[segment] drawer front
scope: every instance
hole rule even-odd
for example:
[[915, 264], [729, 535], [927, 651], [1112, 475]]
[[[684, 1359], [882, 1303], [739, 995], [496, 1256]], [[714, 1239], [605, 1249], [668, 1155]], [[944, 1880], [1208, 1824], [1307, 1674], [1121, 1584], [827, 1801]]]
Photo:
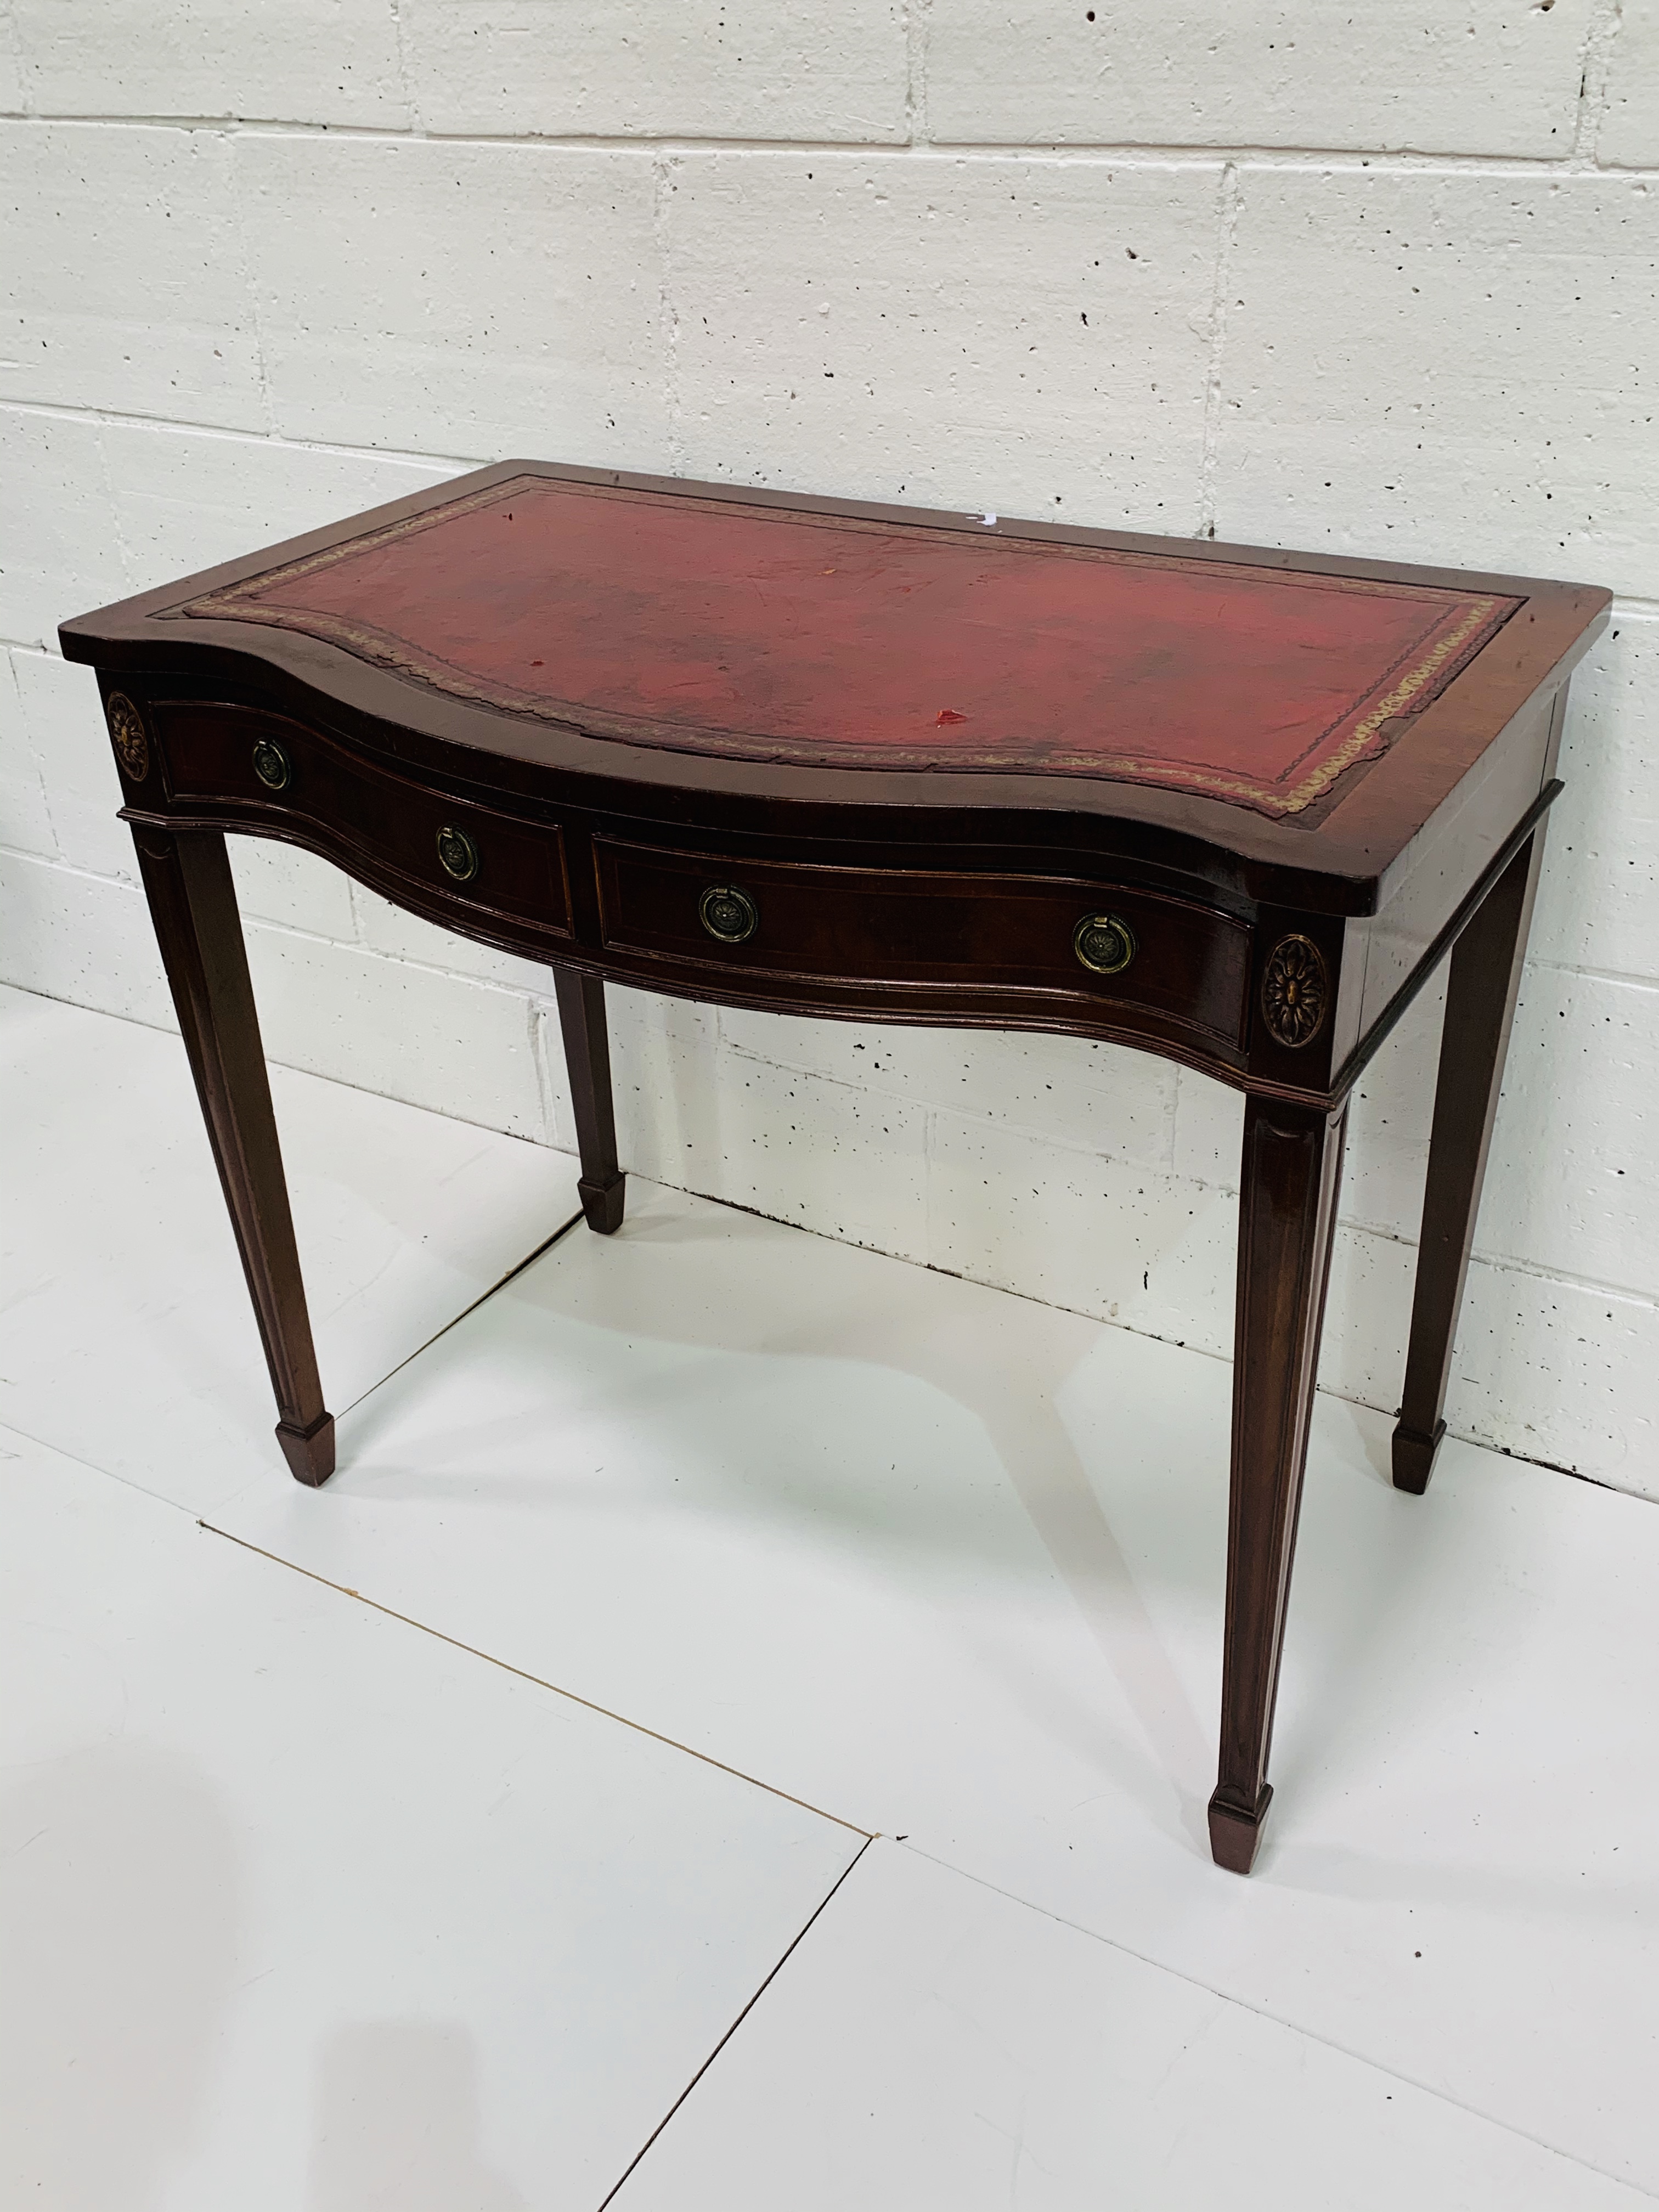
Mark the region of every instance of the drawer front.
[[429, 901], [506, 915], [561, 937], [570, 934], [570, 904], [562, 840], [556, 826], [528, 823], [429, 790], [284, 718], [250, 708], [185, 702], [158, 702], [154, 710], [172, 793], [180, 802], [257, 806], [262, 814], [317, 830], [323, 845], [337, 848], [370, 879], [383, 876], [394, 894], [408, 886]]
[[[601, 837], [595, 840], [604, 943], [608, 949], [693, 967], [779, 977], [1062, 994], [1069, 1000], [1139, 1006], [1236, 1047], [1242, 1045], [1252, 932], [1237, 919], [1164, 894], [1070, 879], [953, 875], [734, 861], [690, 853], [658, 850]], [[1092, 917], [1107, 918], [1091, 934], [1084, 928]]]

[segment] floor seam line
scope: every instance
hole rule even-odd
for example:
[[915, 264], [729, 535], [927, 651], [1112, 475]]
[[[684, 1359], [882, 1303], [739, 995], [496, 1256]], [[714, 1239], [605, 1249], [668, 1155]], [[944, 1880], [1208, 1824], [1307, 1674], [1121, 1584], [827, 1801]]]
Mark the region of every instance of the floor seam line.
[[569, 1233], [585, 1217], [580, 1209], [470, 1304], [350, 1402], [342, 1407], [337, 1420], [363, 1405], [368, 1398], [504, 1288]]
[[1173, 1978], [1218, 2000], [1330, 2050], [1459, 2112], [1464, 2112], [1582, 2168], [1659, 2203], [1659, 2196], [1642, 2185], [1545, 2139], [1400, 2070], [1392, 2065], [1234, 1995], [1112, 1936], [1103, 1934], [918, 1846], [908, 1838], [890, 1839], [925, 1861], [1036, 1913], [1058, 1925]]
[[865, 1855], [874, 1838], [868, 1836], [733, 2021], [597, 2209], [597, 2212], [605, 2212], [697, 2086]]
[[42, 1450], [67, 1460], [72, 1465], [129, 1488], [137, 1495], [192, 1519], [198, 1518], [191, 1508], [160, 1492], [148, 1489], [132, 1479], [24, 1428], [9, 1419], [0, 1418], [0, 1435], [10, 1435]]
[[416, 1631], [684, 1754], [843, 1828], [869, 1843], [878, 1834], [687, 1744], [541, 1677], [376, 1600], [198, 1516], [198, 1528]]

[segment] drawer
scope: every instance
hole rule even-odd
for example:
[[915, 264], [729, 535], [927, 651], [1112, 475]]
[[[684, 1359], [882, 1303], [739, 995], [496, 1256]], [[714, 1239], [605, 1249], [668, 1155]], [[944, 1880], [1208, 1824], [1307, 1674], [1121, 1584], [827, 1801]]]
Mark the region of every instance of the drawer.
[[605, 946], [702, 969], [750, 969], [756, 975], [1059, 995], [1143, 1008], [1236, 1047], [1242, 1045], [1252, 931], [1232, 916], [1162, 893], [1079, 880], [733, 861], [694, 853], [659, 850], [599, 836], [594, 840]]
[[570, 905], [563, 843], [557, 826], [527, 823], [431, 790], [298, 724], [260, 710], [196, 702], [161, 702], [153, 709], [171, 792], [178, 801], [248, 809], [316, 834], [313, 841], [373, 884], [379, 878], [393, 897], [416, 890], [420, 902], [504, 914], [560, 937], [570, 934]]

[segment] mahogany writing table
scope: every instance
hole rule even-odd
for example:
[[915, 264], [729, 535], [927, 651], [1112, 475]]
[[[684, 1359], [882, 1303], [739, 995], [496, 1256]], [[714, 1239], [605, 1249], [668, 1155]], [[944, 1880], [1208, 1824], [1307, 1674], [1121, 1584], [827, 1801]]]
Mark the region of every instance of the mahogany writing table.
[[1245, 1093], [1220, 1764], [1208, 1821], [1216, 1860], [1248, 1872], [1271, 1796], [1267, 1766], [1349, 1097], [1355, 1078], [1445, 956], [1451, 967], [1394, 1481], [1420, 1492], [1429, 1479], [1542, 845], [1570, 671], [1606, 620], [1607, 593], [1579, 586], [882, 507], [514, 461], [64, 625], [64, 654], [96, 666], [146, 890], [262, 1334], [291, 1471], [316, 1486], [334, 1468], [224, 833], [282, 838], [321, 854], [402, 907], [553, 968], [579, 1131], [582, 1210], [602, 1235], [623, 1221], [605, 1018], [604, 979], [720, 1003], [890, 1022], [1052, 1030], [1134, 1044], [1217, 1077]]

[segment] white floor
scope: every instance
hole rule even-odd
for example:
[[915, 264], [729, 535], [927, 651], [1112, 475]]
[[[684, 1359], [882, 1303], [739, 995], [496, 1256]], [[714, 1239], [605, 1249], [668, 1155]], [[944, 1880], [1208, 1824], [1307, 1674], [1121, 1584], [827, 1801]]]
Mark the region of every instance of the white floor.
[[275, 1083], [342, 1467], [324, 1492], [301, 1492], [282, 1468], [257, 1340], [178, 1041], [52, 1003], [0, 993], [7, 1176], [0, 1365], [7, 1633], [0, 2205], [496, 2212], [498, 2208], [990, 2208], [1613, 2207], [1659, 2196], [1658, 1507], [1455, 1444], [1422, 1501], [1386, 1485], [1386, 1422], [1321, 1401], [1292, 1610], [1271, 1838], [1249, 1881], [1213, 1869], [1203, 1843], [1218, 1678], [1229, 1371], [1218, 1362], [640, 1183], [616, 1239], [576, 1229], [496, 1289], [572, 1212], [572, 1164], [531, 1146], [300, 1075]]

